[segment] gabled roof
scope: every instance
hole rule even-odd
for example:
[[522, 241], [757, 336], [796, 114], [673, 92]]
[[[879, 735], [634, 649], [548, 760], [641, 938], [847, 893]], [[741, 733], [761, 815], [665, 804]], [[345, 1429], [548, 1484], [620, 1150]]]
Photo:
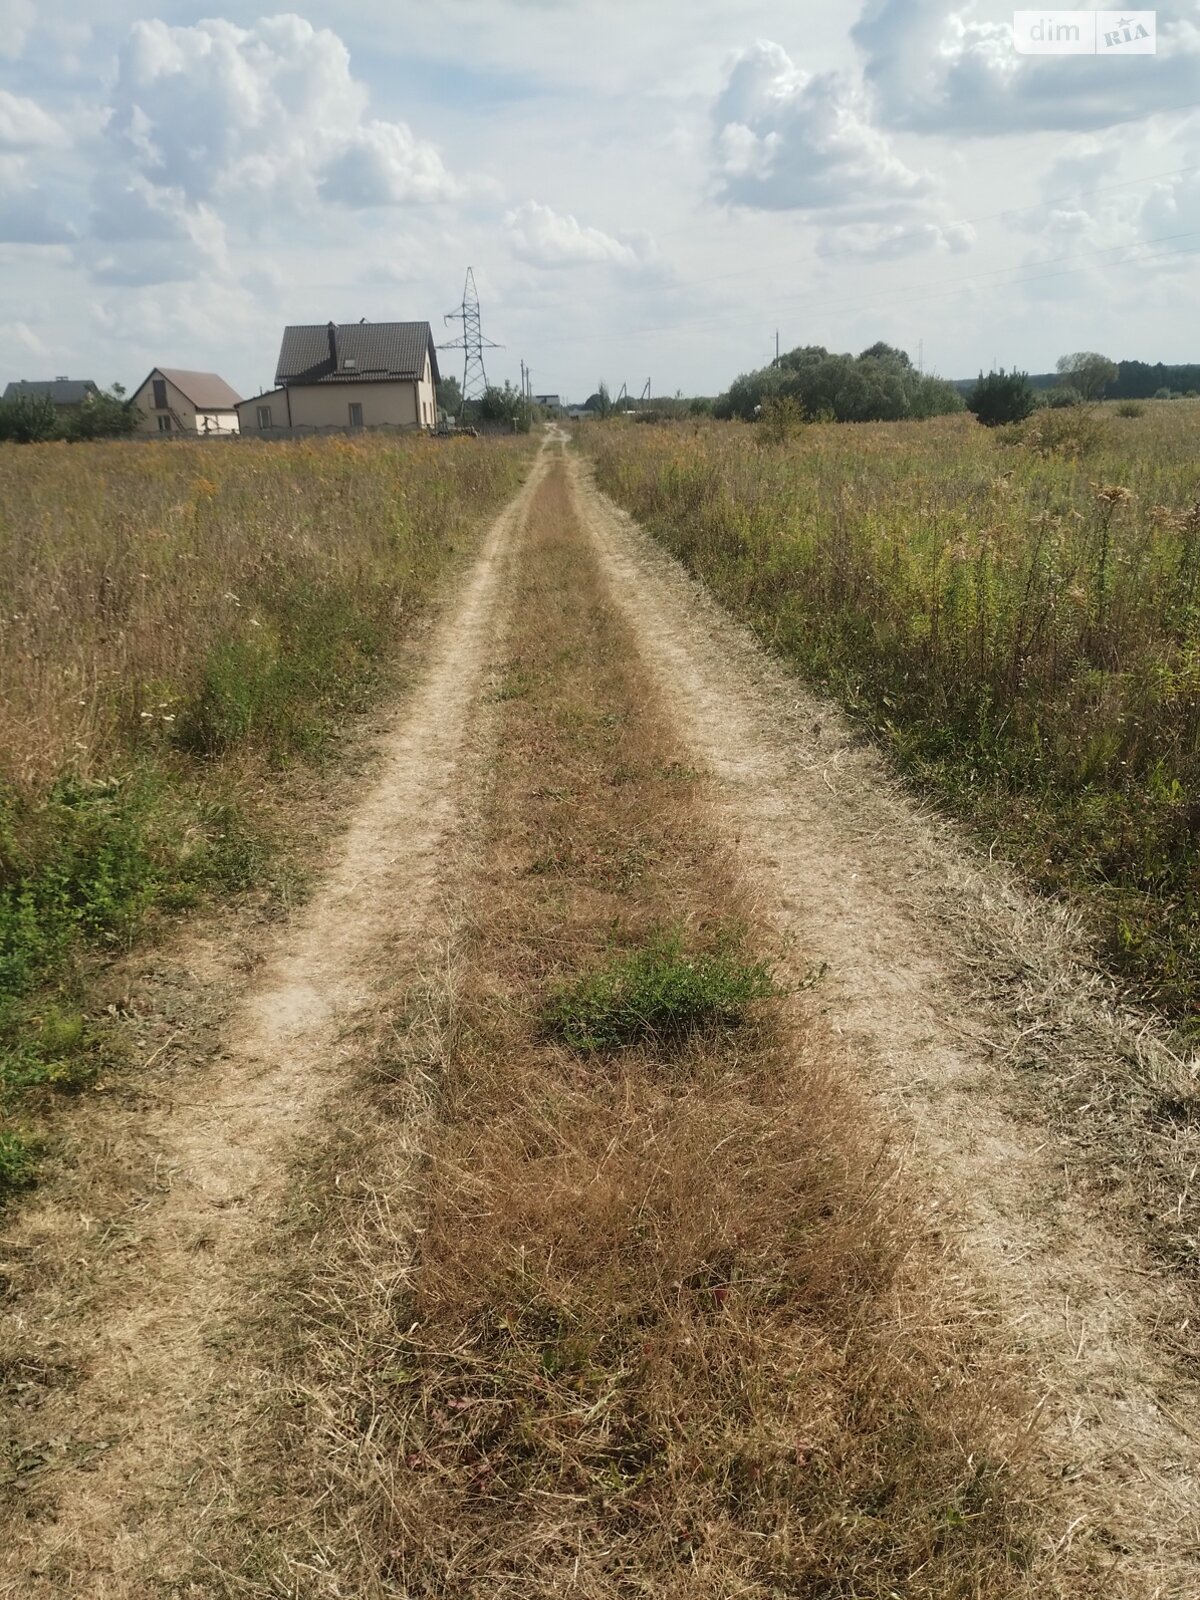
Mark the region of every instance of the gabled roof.
[[66, 378], [58, 378], [54, 380], [38, 381], [11, 381], [4, 391], [3, 400], [7, 402], [22, 396], [47, 396], [55, 405], [73, 405], [82, 404], [88, 395], [99, 393], [97, 386], [92, 380], [73, 380]]
[[436, 351], [429, 322], [361, 322], [353, 324], [292, 325], [285, 328], [275, 379], [277, 384], [311, 384], [335, 382], [417, 380], [423, 375], [426, 353], [430, 360], [434, 382], [440, 382]]
[[257, 402], [283, 395], [286, 391], [281, 387], [277, 387], [266, 391], [264, 391], [239, 402], [239, 406], [253, 404]]
[[240, 396], [218, 375], [214, 373], [156, 367], [139, 387], [139, 391], [157, 374], [170, 381], [197, 409], [210, 410], [233, 410], [240, 402]]

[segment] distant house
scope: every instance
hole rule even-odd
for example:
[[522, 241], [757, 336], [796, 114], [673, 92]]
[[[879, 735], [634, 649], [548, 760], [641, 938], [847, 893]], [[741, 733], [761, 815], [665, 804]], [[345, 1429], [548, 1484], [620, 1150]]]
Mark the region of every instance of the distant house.
[[135, 432], [142, 435], [217, 436], [239, 432], [238, 407], [240, 397], [224, 380], [214, 373], [154, 368], [134, 394], [132, 403], [143, 414]]
[[554, 416], [560, 416], [565, 409], [561, 398], [558, 394], [540, 394], [533, 397], [536, 404], [549, 412]]
[[74, 380], [64, 376], [49, 380], [31, 381], [23, 380], [10, 382], [4, 392], [2, 400], [6, 403], [22, 397], [48, 397], [58, 410], [64, 413], [79, 409], [89, 397], [99, 393], [97, 385], [91, 380]]
[[570, 406], [567, 411], [568, 418], [573, 421], [586, 420], [601, 413], [603, 406], [603, 401], [601, 396], [598, 392], [591, 395], [584, 403]]
[[433, 428], [437, 422], [435, 386], [440, 380], [436, 351], [429, 322], [363, 322], [351, 324], [296, 325], [285, 328], [275, 378], [276, 387], [239, 404], [242, 432], [268, 435], [285, 430], [359, 429], [372, 427]]

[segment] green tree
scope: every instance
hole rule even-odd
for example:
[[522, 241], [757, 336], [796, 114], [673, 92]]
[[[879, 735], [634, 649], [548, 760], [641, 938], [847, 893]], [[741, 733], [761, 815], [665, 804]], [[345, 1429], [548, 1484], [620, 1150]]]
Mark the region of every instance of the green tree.
[[1118, 375], [1118, 365], [1109, 358], [1096, 352], [1077, 352], [1060, 358], [1056, 365], [1060, 383], [1075, 388], [1086, 402], [1101, 400], [1107, 387], [1116, 382]]
[[23, 443], [43, 442], [58, 437], [62, 431], [58, 412], [48, 395], [23, 393], [6, 402], [0, 402], [0, 441]]
[[444, 375], [436, 386], [436, 402], [439, 409], [448, 415], [458, 417], [463, 405], [461, 387], [456, 377]]
[[530, 406], [512, 382], [506, 379], [503, 388], [489, 384], [479, 404], [479, 416], [483, 421], [509, 423], [523, 432], [529, 431], [532, 419]]
[[[728, 411], [747, 421], [781, 398], [790, 397], [812, 420], [859, 421], [921, 419], [962, 410], [964, 401], [956, 388], [944, 380], [918, 373], [904, 353], [884, 344], [874, 345], [857, 358], [847, 354], [833, 354], [821, 347], [806, 347], [787, 353], [769, 367], [739, 377], [729, 389]], [[718, 415], [726, 410], [723, 397]]]
[[1062, 409], [1077, 406], [1083, 403], [1083, 396], [1079, 390], [1072, 385], [1062, 385], [1043, 391], [1042, 402], [1049, 409]]
[[126, 391], [122, 385], [114, 383], [109, 391], [89, 394], [79, 409], [68, 417], [63, 431], [69, 440], [80, 441], [107, 438], [126, 438], [132, 435], [143, 415], [126, 397]]
[[967, 406], [980, 422], [989, 427], [1020, 421], [1029, 416], [1037, 406], [1036, 396], [1026, 373], [1001, 369], [990, 373], [985, 377], [982, 372], [967, 401]]
[[891, 362], [908, 370], [912, 365], [911, 360], [907, 353], [897, 347], [893, 347], [882, 341], [878, 341], [862, 352], [858, 359], [862, 361], [871, 360]]

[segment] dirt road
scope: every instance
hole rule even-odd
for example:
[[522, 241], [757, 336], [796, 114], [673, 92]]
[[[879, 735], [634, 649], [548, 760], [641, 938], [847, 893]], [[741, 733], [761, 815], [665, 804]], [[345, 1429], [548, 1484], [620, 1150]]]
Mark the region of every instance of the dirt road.
[[[845, 1073], [855, 1081], [925, 1197], [927, 1231], [941, 1239], [948, 1292], [977, 1315], [981, 1340], [1000, 1344], [1029, 1403], [1031, 1471], [1046, 1490], [1040, 1557], [1055, 1572], [1078, 1544], [1109, 1566], [1107, 1596], [1192, 1600], [1200, 1591], [1200, 1396], [1183, 1360], [1191, 1303], [1073, 1180], [1070, 1154], [1039, 1121], [1003, 1050], [1012, 1018], [979, 991], [978, 964], [1044, 946], [1054, 914], [1029, 903], [1001, 871], [965, 852], [854, 743], [831, 708], [804, 695], [591, 485], [586, 469], [552, 440], [430, 637], [421, 679], [381, 741], [376, 778], [354, 806], [315, 893], [242, 977], [214, 1057], [147, 1080], [137, 1107], [79, 1108], [101, 1131], [79, 1149], [116, 1151], [105, 1191], [51, 1186], [7, 1224], [0, 1257], [11, 1262], [2, 1374], [11, 1403], [10, 1525], [0, 1544], [0, 1595], [116, 1597], [218, 1594], [342, 1594], [315, 1549], [311, 1574], [286, 1591], [253, 1576], [204, 1578], [204, 1528], [232, 1475], [216, 1455], [254, 1452], [245, 1421], [274, 1381], [247, 1340], [247, 1261], [269, 1259], [297, 1154], [332, 1141], [352, 1086], [401, 992], [439, 961], [473, 918], [470, 840], [497, 762], [487, 705], [515, 690], [491, 677], [525, 590], [519, 564], [524, 526], [549, 481], [570, 498], [610, 599], [705, 786], [706, 823], [725, 844], [798, 979], [823, 970], [811, 1003]], [[196, 989], [232, 983], [235, 966], [215, 924], [191, 931], [179, 960]], [[419, 1186], [427, 1098], [390, 1133]], [[1054, 996], [1030, 996], [1052, 1026]]]

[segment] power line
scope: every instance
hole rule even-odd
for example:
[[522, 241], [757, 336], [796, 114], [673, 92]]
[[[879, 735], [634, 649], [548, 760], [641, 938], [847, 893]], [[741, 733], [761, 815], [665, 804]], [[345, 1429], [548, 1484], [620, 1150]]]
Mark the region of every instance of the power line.
[[480, 307], [472, 267], [468, 267], [461, 306], [445, 315], [444, 322], [462, 321], [463, 333], [459, 338], [437, 346], [442, 350], [459, 349], [464, 350], [464, 373], [461, 393], [463, 400], [482, 398], [488, 387], [483, 354], [484, 349], [499, 349], [504, 347], [482, 336]]

